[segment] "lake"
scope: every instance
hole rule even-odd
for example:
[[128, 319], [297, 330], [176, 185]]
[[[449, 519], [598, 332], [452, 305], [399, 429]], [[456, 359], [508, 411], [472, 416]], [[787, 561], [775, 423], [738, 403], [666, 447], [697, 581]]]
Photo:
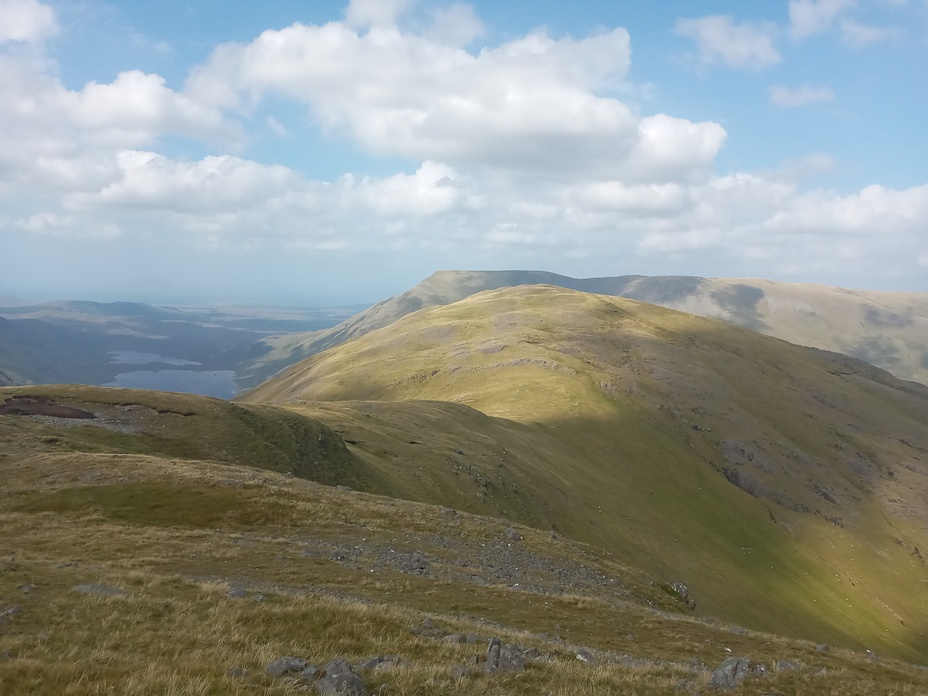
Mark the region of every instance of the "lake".
[[113, 363], [137, 366], [159, 364], [175, 367], [190, 366], [185, 369], [161, 369], [133, 370], [118, 374], [105, 386], [190, 393], [226, 399], [233, 397], [239, 390], [233, 370], [199, 370], [191, 368], [202, 364], [194, 361], [148, 353], [129, 351], [111, 351]]

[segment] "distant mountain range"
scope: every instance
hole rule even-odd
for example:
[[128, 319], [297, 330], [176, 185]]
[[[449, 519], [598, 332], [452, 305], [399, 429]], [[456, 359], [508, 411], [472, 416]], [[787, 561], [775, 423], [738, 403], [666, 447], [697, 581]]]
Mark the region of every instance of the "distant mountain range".
[[106, 384], [118, 374], [132, 368], [113, 360], [114, 352], [125, 351], [148, 354], [154, 368], [176, 366], [178, 359], [189, 366], [195, 364], [202, 370], [234, 370], [242, 360], [252, 360], [267, 348], [254, 341], [271, 334], [329, 327], [356, 312], [358, 308], [307, 309], [270, 307], [174, 308], [127, 302], [102, 303], [82, 301], [59, 301], [39, 304], [0, 306], [0, 385], [63, 383]]
[[887, 370], [899, 378], [928, 383], [928, 294], [858, 291], [815, 285], [781, 283], [763, 280], [716, 279], [685, 276], [650, 277], [638, 276], [580, 279], [538, 271], [441, 271], [402, 294], [358, 312], [358, 307], [311, 309], [265, 307], [175, 308], [125, 302], [106, 303], [65, 301], [35, 304], [0, 306], [0, 385], [55, 383], [107, 384], [128, 368], [113, 361], [114, 351], [134, 351], [199, 363], [195, 369], [233, 371], [240, 387], [251, 389], [299, 360], [391, 323], [419, 309], [453, 303], [481, 291], [528, 284], [545, 284], [592, 293], [626, 297], [728, 322], [795, 343], [847, 354]]
[[255, 386], [294, 362], [391, 323], [422, 308], [453, 303], [481, 291], [528, 284], [545, 284], [592, 293], [625, 297], [720, 320], [799, 344], [847, 354], [887, 370], [899, 378], [928, 383], [928, 294], [848, 290], [820, 285], [795, 284], [753, 279], [727, 279], [686, 276], [627, 276], [580, 279], [539, 271], [443, 271], [434, 274], [405, 293], [382, 302], [332, 328], [303, 334], [289, 334], [261, 339], [268, 348], [254, 351], [256, 358], [239, 366], [239, 381], [245, 386]]

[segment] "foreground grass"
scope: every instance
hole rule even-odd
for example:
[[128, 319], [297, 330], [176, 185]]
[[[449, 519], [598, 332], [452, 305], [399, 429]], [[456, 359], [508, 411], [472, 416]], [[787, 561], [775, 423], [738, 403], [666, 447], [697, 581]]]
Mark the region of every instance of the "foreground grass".
[[[321, 665], [334, 657], [357, 661], [383, 654], [400, 654], [404, 666], [362, 674], [370, 694], [673, 694], [682, 680], [690, 691], [703, 689], [711, 669], [731, 653], [771, 665], [777, 660], [793, 660], [804, 668], [746, 681], [736, 694], [915, 694], [928, 692], [928, 674], [893, 660], [877, 662], [847, 651], [818, 652], [813, 645], [740, 630], [674, 612], [675, 602], [656, 584], [587, 547], [523, 527], [521, 546], [559, 567], [570, 563], [596, 568], [621, 582], [585, 593], [531, 591], [498, 582], [478, 585], [455, 576], [454, 549], [476, 548], [503, 537], [507, 523], [315, 484], [276, 474], [223, 464], [142, 456], [61, 453], [0, 458], [0, 473], [5, 483], [0, 503], [0, 612], [19, 607], [0, 628], [0, 694], [293, 694], [300, 685], [266, 677], [263, 667], [274, 658], [294, 654]], [[439, 639], [449, 633], [492, 635], [550, 655], [517, 674], [485, 674], [475, 665], [463, 679], [452, 676], [452, 667], [483, 658], [485, 643], [451, 644]], [[423, 577], [376, 565], [365, 549], [378, 545], [418, 550], [433, 559], [433, 571]], [[353, 563], [303, 553], [315, 544], [363, 548]], [[114, 597], [79, 594], [74, 586], [100, 582], [126, 592]], [[412, 632], [428, 617], [439, 630], [433, 639]], [[579, 645], [597, 654], [597, 665], [587, 665], [574, 658]], [[244, 588], [244, 598], [230, 598], [230, 588]], [[238, 667], [246, 671], [244, 678], [227, 674]]]

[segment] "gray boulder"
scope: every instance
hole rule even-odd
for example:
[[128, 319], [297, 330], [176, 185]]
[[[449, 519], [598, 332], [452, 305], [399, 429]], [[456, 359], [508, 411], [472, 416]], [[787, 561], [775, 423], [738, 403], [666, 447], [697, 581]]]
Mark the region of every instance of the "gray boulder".
[[497, 670], [501, 672], [519, 672], [524, 671], [527, 660], [523, 653], [522, 649], [518, 645], [507, 644], [501, 648]]
[[749, 659], [745, 657], [729, 657], [716, 668], [711, 677], [708, 685], [717, 689], [730, 689], [734, 688], [744, 680], [750, 673], [751, 664]]
[[274, 660], [266, 666], [265, 671], [269, 676], [276, 678], [292, 673], [304, 670], [307, 666], [307, 661], [296, 657], [288, 656]]
[[315, 684], [316, 691], [323, 696], [367, 696], [368, 693], [364, 684], [360, 677], [351, 672], [328, 675], [316, 681]]
[[498, 638], [494, 637], [489, 640], [486, 662], [483, 669], [488, 672], [519, 672], [524, 671], [525, 665], [530, 659], [520, 646], [512, 644], [502, 645]]
[[310, 664], [301, 670], [299, 675], [300, 679], [308, 682], [312, 682], [318, 679], [322, 674], [321, 670], [314, 664]]
[[501, 646], [499, 639], [495, 637], [489, 639], [487, 654], [487, 657], [485, 665], [485, 670], [489, 672], [496, 671], [499, 665]]
[[594, 656], [587, 648], [582, 648], [577, 651], [575, 655], [576, 659], [582, 662], [588, 663], [592, 663], [594, 660]]
[[340, 659], [334, 659], [325, 665], [324, 669], [326, 676], [330, 676], [338, 674], [348, 674], [352, 673], [352, 667], [346, 660]]

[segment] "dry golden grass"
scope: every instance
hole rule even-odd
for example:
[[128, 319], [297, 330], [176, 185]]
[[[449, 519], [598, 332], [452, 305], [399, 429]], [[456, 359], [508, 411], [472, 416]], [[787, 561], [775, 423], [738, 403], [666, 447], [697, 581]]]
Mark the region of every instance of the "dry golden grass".
[[485, 292], [452, 305], [426, 309], [304, 361], [248, 394], [247, 401], [273, 400], [340, 432], [368, 471], [367, 490], [512, 519], [608, 549], [624, 562], [666, 582], [681, 580], [691, 588], [701, 612], [758, 629], [920, 660], [928, 648], [928, 565], [919, 549], [925, 549], [928, 431], [928, 389], [902, 383], [864, 364], [816, 352], [714, 321], [625, 300], [536, 286]]
[[[501, 536], [507, 523], [379, 497], [224, 464], [132, 455], [106, 456], [71, 453], [0, 458], [4, 486], [0, 500], [0, 612], [13, 605], [20, 608], [0, 630], [0, 694], [30, 694], [290, 694], [300, 685], [267, 678], [263, 666], [280, 656], [296, 655], [321, 665], [334, 657], [356, 661], [382, 654], [399, 654], [408, 665], [362, 675], [370, 693], [403, 695], [674, 694], [681, 679], [704, 685], [708, 673], [690, 669], [694, 661], [712, 667], [730, 654], [745, 654], [758, 661], [797, 660], [808, 667], [745, 682], [737, 694], [915, 694], [928, 692], [928, 675], [892, 660], [876, 664], [848, 651], [816, 652], [813, 645], [750, 632], [733, 633], [728, 627], [632, 604], [613, 592], [579, 595], [530, 592], [503, 585], [478, 586], [459, 579], [408, 575], [380, 567], [375, 573], [328, 559], [300, 555], [308, 539], [342, 544], [391, 543], [398, 549], [405, 543], [437, 558], [440, 548], [428, 545], [443, 535], [476, 545]], [[149, 500], [107, 497], [116, 485], [155, 486], [170, 509], [170, 488], [230, 493], [243, 511], [275, 505], [273, 515], [240, 525], [202, 526], [199, 517], [178, 512], [175, 526], [145, 510]], [[451, 667], [483, 656], [484, 644], [451, 644], [412, 633], [427, 616], [445, 633], [491, 635], [552, 655], [517, 674], [485, 674], [475, 666], [465, 678], [452, 677]], [[524, 545], [540, 556], [591, 564], [619, 573], [623, 568], [589, 548], [522, 527]], [[627, 592], [640, 601], [660, 602], [663, 592], [629, 571]], [[613, 653], [615, 662], [584, 666], [573, 657], [577, 645]], [[72, 586], [98, 582], [125, 590], [126, 596], [104, 597], [76, 593]], [[232, 586], [263, 594], [264, 601], [227, 596]], [[61, 504], [63, 491], [81, 491], [83, 508]], [[245, 679], [226, 675], [234, 667], [248, 670]], [[621, 663], [621, 654], [634, 655], [637, 663]]]

